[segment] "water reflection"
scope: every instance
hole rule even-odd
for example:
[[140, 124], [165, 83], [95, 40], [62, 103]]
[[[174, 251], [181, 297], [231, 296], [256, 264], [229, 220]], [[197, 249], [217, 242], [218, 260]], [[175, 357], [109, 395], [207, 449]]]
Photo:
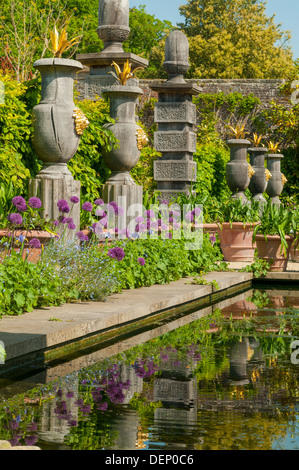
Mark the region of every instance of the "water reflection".
[[[290, 362], [290, 343], [298, 337], [299, 327], [298, 317], [299, 291], [249, 291], [238, 297], [193, 314], [89, 355], [35, 375], [23, 393], [4, 400], [0, 412], [0, 439], [10, 439], [14, 446], [25, 442], [39, 445], [43, 449], [77, 449], [82, 450], [107, 449], [185, 449], [190, 450], [213, 449], [250, 449], [299, 448], [298, 417], [298, 366]], [[1, 391], [3, 398], [7, 392], [4, 387]], [[42, 384], [33, 388], [35, 383]]]

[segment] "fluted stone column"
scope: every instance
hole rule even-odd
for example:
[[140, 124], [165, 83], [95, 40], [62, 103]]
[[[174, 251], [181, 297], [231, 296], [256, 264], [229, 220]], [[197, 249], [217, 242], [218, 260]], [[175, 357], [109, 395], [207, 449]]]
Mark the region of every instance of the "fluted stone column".
[[196, 151], [196, 134], [194, 130], [196, 123], [196, 108], [192, 101], [192, 96], [201, 92], [198, 87], [185, 81], [184, 74], [189, 70], [189, 46], [187, 37], [180, 31], [173, 31], [166, 40], [164, 69], [168, 72], [169, 79], [164, 83], [150, 86], [152, 90], [158, 93], [158, 102], [155, 108], [155, 121], [158, 125], [158, 130], [154, 136], [154, 148], [163, 155], [154, 164], [154, 178], [158, 184], [157, 190], [161, 193], [161, 200], [169, 200], [182, 192], [189, 194], [191, 182], [196, 182], [196, 164], [193, 160], [193, 155]]

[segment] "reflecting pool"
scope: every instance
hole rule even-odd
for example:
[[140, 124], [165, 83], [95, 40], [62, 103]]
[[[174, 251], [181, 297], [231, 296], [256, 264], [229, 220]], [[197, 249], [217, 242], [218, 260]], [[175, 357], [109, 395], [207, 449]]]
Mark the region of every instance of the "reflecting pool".
[[93, 352], [36, 372], [25, 379], [13, 382], [3, 376], [0, 380], [0, 439], [8, 439], [14, 445], [36, 445], [46, 450], [242, 450], [299, 449], [299, 392], [298, 385], [299, 351], [299, 310], [299, 291], [290, 289], [286, 290], [250, 290], [214, 306], [166, 323], [157, 325], [145, 332]]

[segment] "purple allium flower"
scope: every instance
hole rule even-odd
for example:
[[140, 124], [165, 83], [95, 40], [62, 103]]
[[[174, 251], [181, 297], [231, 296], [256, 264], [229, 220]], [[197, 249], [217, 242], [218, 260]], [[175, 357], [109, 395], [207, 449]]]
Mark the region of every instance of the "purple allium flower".
[[185, 220], [192, 222], [194, 221], [194, 214], [190, 211], [188, 211], [185, 216]]
[[73, 223], [73, 219], [70, 217], [71, 218], [66, 218], [65, 224], [66, 223], [68, 224]]
[[192, 212], [194, 216], [198, 216], [200, 215], [202, 211], [201, 212], [201, 208], [197, 207], [192, 211]]
[[216, 237], [213, 235], [211, 235], [209, 239], [212, 245], [213, 246], [216, 241]]
[[74, 205], [75, 204], [79, 203], [79, 198], [77, 196], [72, 196], [70, 199], [70, 203], [71, 201]]
[[7, 216], [7, 218], [12, 224], [17, 225], [21, 225], [23, 221], [22, 216], [18, 213], [12, 213]]
[[40, 248], [41, 246], [41, 245], [40, 241], [36, 238], [32, 238], [29, 242], [29, 247], [34, 248]]
[[108, 251], [108, 256], [119, 261], [120, 261], [124, 258], [125, 254], [124, 250], [120, 247], [115, 247], [109, 250]]
[[99, 198], [95, 200], [94, 203], [95, 205], [100, 206], [104, 204], [104, 201], [101, 199]]
[[93, 205], [89, 202], [85, 202], [82, 206], [82, 210], [83, 210], [87, 212], [92, 212], [93, 209]]
[[62, 199], [57, 202], [57, 206], [60, 212], [65, 213], [71, 212], [70, 211], [70, 209], [68, 204], [66, 200]]
[[16, 207], [18, 211], [22, 213], [27, 211], [28, 209], [27, 205], [26, 204], [24, 205], [19, 205]]
[[68, 205], [67, 201], [63, 199], [62, 199], [57, 202], [57, 206], [59, 209], [63, 206]]
[[55, 220], [54, 219], [53, 224], [54, 226], [58, 226], [59, 225], [59, 221]]
[[95, 215], [99, 217], [103, 217], [107, 216], [106, 212], [103, 209], [100, 208], [96, 209], [95, 214]]
[[26, 205], [26, 203], [25, 199], [21, 196], [16, 196], [12, 199], [12, 203], [15, 207], [19, 206]]
[[107, 227], [108, 225], [108, 221], [106, 217], [105, 217], [103, 218], [99, 221], [99, 224], [104, 227]]
[[87, 241], [89, 240], [88, 236], [83, 233], [83, 231], [80, 231], [76, 233], [75, 236], [81, 241]]
[[150, 218], [154, 218], [155, 216], [155, 214], [153, 210], [146, 210], [144, 214], [145, 217]]
[[72, 222], [68, 224], [68, 228], [71, 230], [75, 230], [76, 229], [76, 225]]
[[141, 257], [140, 256], [137, 260], [140, 265], [143, 266], [145, 265], [145, 259]]
[[41, 208], [42, 204], [41, 200], [39, 198], [35, 197], [31, 197], [28, 202], [28, 206], [34, 209], [36, 209]]

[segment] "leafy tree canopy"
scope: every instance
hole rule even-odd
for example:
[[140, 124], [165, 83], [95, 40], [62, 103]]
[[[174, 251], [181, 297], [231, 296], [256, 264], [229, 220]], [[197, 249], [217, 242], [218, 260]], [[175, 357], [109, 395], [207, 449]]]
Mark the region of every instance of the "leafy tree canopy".
[[267, 17], [265, 10], [266, 3], [259, 0], [188, 0], [187, 4], [179, 8], [181, 15], [185, 18], [185, 22], [179, 25], [189, 38], [190, 46], [190, 58], [191, 68], [188, 74], [193, 77], [208, 78], [282, 78], [292, 65], [292, 58], [291, 49], [289, 44], [290, 36], [289, 32], [282, 31], [280, 24], [275, 24], [275, 16]]

